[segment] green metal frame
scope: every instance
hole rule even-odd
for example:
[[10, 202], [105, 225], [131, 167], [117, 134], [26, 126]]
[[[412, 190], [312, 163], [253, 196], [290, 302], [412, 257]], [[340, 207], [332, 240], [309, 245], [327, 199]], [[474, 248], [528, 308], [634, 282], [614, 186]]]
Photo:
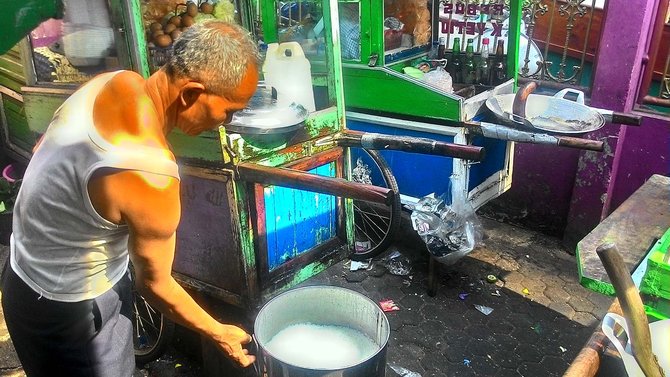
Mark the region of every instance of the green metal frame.
[[[462, 115], [463, 98], [456, 95], [441, 92], [405, 75], [399, 73], [398, 62], [387, 64], [384, 48], [383, 28], [384, 12], [382, 1], [361, 0], [360, 5], [361, 43], [361, 60], [345, 60], [343, 70], [346, 106], [349, 109], [375, 112], [380, 111], [422, 118], [460, 120]], [[513, 38], [508, 39], [508, 77], [513, 77], [516, 85], [518, 66], [518, 51], [522, 5], [522, 0], [510, 0], [510, 25], [509, 33]], [[377, 64], [372, 67], [368, 66], [369, 56], [378, 55]], [[351, 0], [339, 0], [343, 3], [352, 2]], [[416, 54], [412, 59], [420, 57], [423, 54]]]

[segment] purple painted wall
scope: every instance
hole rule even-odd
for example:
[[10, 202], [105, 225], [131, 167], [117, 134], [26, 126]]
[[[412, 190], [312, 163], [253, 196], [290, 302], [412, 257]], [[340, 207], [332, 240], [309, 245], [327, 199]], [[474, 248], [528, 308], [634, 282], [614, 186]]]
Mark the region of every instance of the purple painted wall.
[[[597, 58], [591, 98], [591, 106], [626, 112], [633, 109], [642, 72], [642, 61], [647, 52], [647, 45], [650, 38], [650, 26], [658, 5], [656, 0], [630, 0], [625, 2], [617, 1], [609, 1]], [[613, 125], [609, 125], [588, 136], [605, 141], [606, 149], [604, 153], [582, 152], [580, 156], [564, 238], [565, 244], [572, 247], [610, 213], [613, 193], [617, 184], [618, 167], [623, 159], [628, 158], [627, 153], [626, 133], [629, 127]], [[633, 191], [639, 187], [630, 185], [625, 179], [619, 182]], [[654, 148], [654, 145], [642, 145], [636, 143], [642, 149]], [[654, 130], [645, 130], [656, 137]], [[648, 177], [653, 172], [647, 172]]]
[[575, 149], [559, 148], [548, 146], [528, 144], [515, 144], [512, 188], [488, 206], [489, 214], [510, 222], [541, 231], [561, 238], [565, 228], [579, 156], [579, 151]]
[[638, 128], [632, 127], [627, 127], [622, 149], [622, 158], [619, 162], [611, 196], [610, 210], [613, 211], [653, 174], [659, 174], [670, 176], [670, 121], [652, 118], [645, 118], [642, 127]]

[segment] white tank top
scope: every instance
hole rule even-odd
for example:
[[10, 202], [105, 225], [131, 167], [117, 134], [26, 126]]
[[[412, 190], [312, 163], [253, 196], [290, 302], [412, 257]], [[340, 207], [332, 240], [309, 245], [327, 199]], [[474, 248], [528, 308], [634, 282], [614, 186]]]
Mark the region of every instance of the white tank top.
[[142, 146], [122, 149], [109, 143], [99, 135], [93, 124], [93, 104], [100, 90], [118, 71], [98, 76], [72, 95], [56, 112], [50, 125], [26, 170], [14, 209], [13, 232], [10, 244], [12, 268], [23, 281], [39, 294], [51, 300], [73, 302], [95, 298], [108, 290], [124, 276], [128, 265], [128, 230], [125, 225], [119, 226], [108, 221], [98, 214], [91, 203], [87, 188], [89, 179], [96, 170], [105, 167], [143, 171], [179, 178], [177, 166], [170, 151]]

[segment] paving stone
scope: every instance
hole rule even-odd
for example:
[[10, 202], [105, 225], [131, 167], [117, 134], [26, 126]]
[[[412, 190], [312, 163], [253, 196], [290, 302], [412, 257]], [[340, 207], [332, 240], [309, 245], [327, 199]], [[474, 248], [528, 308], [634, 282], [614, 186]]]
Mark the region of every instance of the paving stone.
[[549, 375], [562, 376], [563, 372], [568, 368], [569, 364], [565, 362], [562, 358], [553, 356], [545, 356], [539, 364], [539, 368]]
[[570, 298], [571, 297], [569, 293], [565, 291], [562, 287], [553, 286], [549, 285], [544, 291], [544, 295], [551, 300], [556, 301], [558, 301], [567, 302]]
[[487, 322], [486, 326], [488, 331], [492, 334], [497, 336], [500, 335], [509, 335], [515, 328], [515, 326], [505, 319], [501, 319], [495, 318], [497, 319], [491, 319]]
[[449, 362], [443, 354], [435, 352], [428, 354], [421, 359], [420, 362], [423, 368], [427, 371], [440, 371], [444, 370], [445, 363]]
[[596, 318], [592, 313], [586, 312], [576, 312], [572, 319], [576, 322], [586, 327], [593, 327], [597, 325], [600, 321], [600, 319]]
[[520, 376], [516, 369], [516, 365], [515, 364], [514, 368], [502, 368], [498, 370], [494, 376], [495, 377], [513, 377]]
[[567, 303], [561, 302], [552, 302], [549, 306], [548, 308], [570, 319], [572, 319], [575, 314], [575, 310], [569, 305]]
[[595, 307], [594, 304], [589, 301], [585, 296], [580, 294], [576, 294], [571, 297], [568, 301], [568, 303], [575, 311], [580, 312], [592, 312]]
[[[517, 370], [518, 374], [524, 377], [537, 377], [541, 374], [537, 373], [540, 371], [539, 364], [540, 363], [530, 362], [522, 362], [517, 368]], [[544, 373], [542, 376], [545, 377]]]
[[498, 260], [497, 265], [501, 270], [506, 271], [516, 271], [519, 267], [519, 265], [517, 261], [511, 258], [504, 256]]
[[537, 293], [533, 291], [530, 291], [530, 294], [526, 296], [529, 301], [533, 303], [538, 304], [542, 306], [547, 307], [551, 304], [552, 301], [543, 294], [541, 293]]
[[509, 335], [503, 335], [499, 336], [496, 336], [491, 343], [491, 350], [488, 354], [495, 363], [501, 367], [515, 369], [519, 362], [519, 358], [515, 351], [516, 347], [519, 345], [519, 341], [515, 338]]
[[534, 362], [541, 362], [543, 355], [538, 349], [535, 345], [526, 343], [520, 343], [515, 350], [516, 355], [518, 355], [519, 359], [523, 361]]
[[421, 296], [427, 294], [425, 293], [420, 294], [409, 294], [404, 297], [399, 301], [397, 302], [401, 307], [405, 307], [412, 308], [419, 311], [424, 304], [426, 300]]
[[[446, 374], [441, 371], [434, 371], [430, 370], [426, 372], [425, 377], [447, 377], [447, 374]], [[389, 377], [388, 374], [387, 377]]]

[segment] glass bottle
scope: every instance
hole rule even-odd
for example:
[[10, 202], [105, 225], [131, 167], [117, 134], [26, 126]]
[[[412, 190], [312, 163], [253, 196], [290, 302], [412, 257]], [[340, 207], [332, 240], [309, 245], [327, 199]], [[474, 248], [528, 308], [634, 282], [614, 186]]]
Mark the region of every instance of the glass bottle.
[[452, 51], [451, 58], [448, 62], [447, 69], [448, 72], [451, 76], [454, 83], [460, 83], [463, 81], [462, 76], [462, 64], [461, 57], [460, 38], [455, 36]]
[[474, 54], [473, 39], [467, 39], [465, 58], [462, 69], [463, 82], [466, 84], [472, 84], [476, 83], [477, 68], [475, 63]]
[[480, 58], [478, 66], [478, 76], [477, 74], [478, 83], [482, 85], [489, 85], [490, 81], [490, 76], [489, 53], [490, 55], [489, 46], [489, 38], [482, 38], [482, 44], [480, 54]]
[[506, 58], [504, 54], [504, 40], [498, 40], [494, 62], [492, 67], [491, 78], [491, 85], [495, 86], [500, 84], [506, 81], [507, 69], [507, 65]]
[[440, 37], [439, 39], [437, 53], [437, 59], [444, 59], [445, 57], [446, 41], [445, 37]]

